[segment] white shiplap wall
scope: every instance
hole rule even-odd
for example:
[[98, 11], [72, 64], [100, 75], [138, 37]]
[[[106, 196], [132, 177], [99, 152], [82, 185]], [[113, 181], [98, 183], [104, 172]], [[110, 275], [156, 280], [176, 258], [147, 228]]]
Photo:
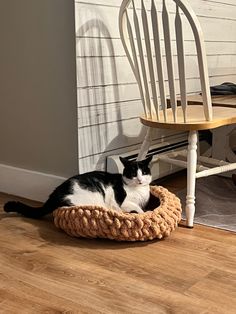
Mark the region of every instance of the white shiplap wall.
[[[81, 173], [89, 170], [105, 168], [105, 160], [107, 155], [118, 154], [122, 152], [139, 148], [145, 131], [139, 122], [138, 117], [142, 110], [138, 88], [126, 57], [119, 37], [118, 22], [118, 17], [121, 0], [87, 0], [81, 1], [75, 0], [76, 36], [77, 60], [78, 115], [79, 163], [79, 169]], [[236, 81], [236, 0], [189, 0], [201, 23], [206, 43], [210, 80], [211, 85], [219, 84], [225, 81]], [[195, 49], [191, 32], [187, 28], [185, 33], [187, 58], [187, 91], [191, 93], [200, 91], [199, 77], [196, 64]], [[155, 138], [158, 142], [166, 136], [171, 136], [172, 131], [157, 131]]]

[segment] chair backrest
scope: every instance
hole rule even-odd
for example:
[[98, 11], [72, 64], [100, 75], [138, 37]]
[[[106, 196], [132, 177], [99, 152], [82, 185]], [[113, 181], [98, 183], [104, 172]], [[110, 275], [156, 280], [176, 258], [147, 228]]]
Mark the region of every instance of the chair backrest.
[[[138, 84], [142, 102], [144, 107], [145, 115], [151, 118], [155, 117], [159, 121], [167, 122], [167, 94], [170, 101], [174, 122], [188, 122], [187, 109], [186, 74], [182, 16], [186, 17], [193, 33], [196, 46], [197, 55], [203, 101], [203, 109], [206, 120], [212, 120], [212, 109], [205, 45], [200, 24], [194, 12], [186, 0], [155, 0], [145, 1], [146, 5], [149, 1], [151, 6], [147, 11], [143, 0], [123, 0], [120, 8], [119, 21], [120, 36], [126, 53]], [[174, 76], [174, 69], [172, 47], [176, 43], [178, 71], [178, 77]], [[174, 18], [174, 23], [170, 24], [170, 13], [167, 7], [167, 1], [173, 2], [175, 10], [171, 14]], [[182, 121], [177, 121], [177, 103], [181, 104], [183, 117]], [[180, 102], [177, 101], [177, 96], [176, 87], [179, 83]], [[163, 55], [161, 44], [164, 40], [165, 58]], [[165, 73], [167, 73], [168, 87], [165, 83]], [[157, 9], [157, 4], [161, 6], [161, 14]], [[173, 25], [174, 31], [171, 30]]]

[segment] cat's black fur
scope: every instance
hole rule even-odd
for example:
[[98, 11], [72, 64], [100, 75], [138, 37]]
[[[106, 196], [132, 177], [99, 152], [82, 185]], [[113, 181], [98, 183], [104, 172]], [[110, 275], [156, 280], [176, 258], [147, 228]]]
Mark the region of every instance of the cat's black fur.
[[105, 193], [104, 188], [110, 186], [113, 188], [116, 202], [121, 205], [126, 197], [126, 192], [124, 188], [125, 183], [122, 176], [131, 179], [137, 172], [138, 167], [141, 168], [144, 174], [150, 174], [149, 164], [152, 158], [150, 157], [140, 162], [128, 161], [127, 159], [121, 158], [121, 160], [124, 166], [123, 174], [114, 174], [106, 172], [100, 171], [94, 171], [74, 176], [70, 178], [64, 182], [54, 190], [42, 207], [36, 208], [27, 205], [20, 202], [11, 201], [6, 203], [4, 206], [4, 212], [16, 212], [21, 214], [27, 217], [36, 219], [46, 215], [52, 212], [56, 209], [63, 206], [70, 206], [72, 205], [69, 200], [66, 200], [65, 197], [73, 192], [72, 187], [75, 181], [79, 182], [80, 187], [93, 192], [98, 192], [102, 194], [105, 199]]

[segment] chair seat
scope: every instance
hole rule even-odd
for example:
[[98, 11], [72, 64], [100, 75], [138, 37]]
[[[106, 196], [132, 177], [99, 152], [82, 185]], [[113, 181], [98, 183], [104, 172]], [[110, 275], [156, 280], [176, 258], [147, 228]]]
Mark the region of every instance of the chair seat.
[[163, 111], [160, 112], [160, 118], [158, 121], [156, 117], [148, 117], [144, 116], [140, 117], [141, 122], [145, 125], [154, 128], [173, 129], [187, 131], [194, 130], [198, 130], [213, 129], [222, 126], [226, 125], [230, 125], [236, 123], [236, 108], [218, 107], [212, 107], [213, 113], [213, 119], [210, 121], [206, 121], [204, 115], [203, 106], [199, 105], [189, 105], [187, 108], [187, 123], [184, 123], [182, 107], [178, 106], [177, 109], [177, 122], [174, 122], [172, 111], [171, 107], [167, 109], [167, 122], [164, 121]]

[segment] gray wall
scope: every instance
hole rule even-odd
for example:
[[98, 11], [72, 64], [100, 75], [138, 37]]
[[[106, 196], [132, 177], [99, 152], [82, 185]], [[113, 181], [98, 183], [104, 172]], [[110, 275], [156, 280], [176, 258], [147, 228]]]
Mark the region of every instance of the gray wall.
[[75, 47], [74, 18], [74, 0], [0, 0], [0, 163], [66, 177], [76, 173], [78, 156], [77, 149], [77, 121]]

